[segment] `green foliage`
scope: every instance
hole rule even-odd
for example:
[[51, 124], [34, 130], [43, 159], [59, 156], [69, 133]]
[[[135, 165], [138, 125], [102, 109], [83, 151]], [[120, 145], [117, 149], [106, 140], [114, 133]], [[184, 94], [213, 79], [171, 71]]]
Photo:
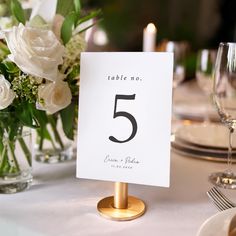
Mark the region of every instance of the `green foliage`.
[[0, 176], [3, 176], [11, 174], [18, 174], [21, 170], [20, 166], [20, 162], [17, 159], [15, 152], [16, 141], [18, 140], [23, 152], [25, 155], [26, 159], [30, 166], [31, 166], [31, 155], [30, 151], [25, 143], [23, 138], [22, 137], [23, 128], [21, 120], [20, 120], [17, 112], [19, 112], [13, 107], [10, 108], [12, 109], [6, 109], [0, 112]]
[[78, 25], [89, 20], [97, 17], [101, 17], [102, 15], [102, 13], [101, 9], [99, 9], [91, 12], [87, 15], [83, 17], [78, 20], [77, 25]]
[[9, 53], [10, 55], [10, 52], [7, 46], [1, 41], [0, 42], [0, 50], [3, 57], [6, 57]]
[[16, 116], [17, 116], [21, 124], [28, 127], [34, 128], [38, 127], [35, 124], [33, 115], [32, 110], [34, 105], [35, 107], [35, 104], [33, 104], [33, 105], [27, 102], [28, 101], [21, 100], [19, 104], [15, 107]]
[[[71, 11], [66, 15], [62, 25], [61, 32], [61, 38], [64, 44], [67, 44], [70, 40], [72, 36], [73, 29], [80, 24], [81, 24], [93, 18], [94, 18], [98, 17], [99, 19], [102, 15], [102, 11], [100, 9], [98, 10], [93, 11], [87, 15], [80, 18], [81, 7], [80, 2], [79, 0], [74, 0], [74, 10]], [[86, 30], [96, 24], [97, 23], [93, 23], [87, 27], [83, 29], [78, 33], [80, 33]], [[63, 4], [60, 5], [60, 0], [58, 6], [60, 6]]]
[[0, 63], [0, 74], [4, 75], [5, 78], [8, 79], [8, 75], [5, 65], [2, 63]]
[[78, 77], [80, 72], [80, 67], [79, 65], [75, 65], [71, 70], [71, 71], [68, 75], [65, 81], [68, 82], [69, 86], [71, 91], [75, 96], [78, 95], [79, 91], [78, 81]]
[[81, 5], [80, 0], [74, 0], [74, 4], [75, 10], [78, 16], [80, 13], [81, 9]]
[[70, 12], [75, 11], [74, 3], [73, 1], [75, 0], [58, 0], [57, 6], [57, 10], [56, 10], [58, 14], [65, 16], [67, 16]]
[[0, 111], [0, 117], [1, 127], [8, 130], [11, 129], [10, 136], [11, 134], [13, 138], [15, 134], [16, 135], [18, 128], [23, 125], [34, 128], [36, 127], [38, 122], [36, 116], [34, 116], [32, 110], [36, 110], [35, 103], [36, 99], [37, 87], [34, 82], [30, 82], [30, 77], [22, 73], [19, 69], [13, 62], [7, 61], [3, 61], [0, 65], [0, 73], [4, 75], [5, 78], [11, 82], [12, 88], [15, 92], [17, 96], [14, 100], [11, 106], [5, 109]]
[[31, 77], [25, 74], [21, 74], [14, 77], [14, 79], [12, 81], [12, 87], [16, 94], [17, 94], [18, 98], [24, 99], [30, 103], [34, 103], [37, 99], [38, 87], [39, 86], [37, 82]]
[[36, 109], [37, 108], [33, 107], [31, 108], [33, 119], [38, 127], [42, 127], [42, 128], [46, 127], [46, 126], [48, 122], [47, 116], [45, 111]]
[[11, 0], [11, 9], [12, 13], [18, 21], [19, 22], [23, 24], [25, 24], [26, 21], [24, 11], [22, 8], [22, 7], [18, 0]]
[[70, 105], [64, 109], [60, 111], [61, 120], [62, 120], [63, 129], [65, 134], [69, 139], [73, 140], [74, 136], [74, 129], [76, 117], [77, 115], [75, 111], [76, 111], [76, 101], [72, 101]]
[[[0, 113], [0, 141], [4, 134], [4, 133], [8, 133], [9, 140], [14, 141], [14, 138], [18, 135], [20, 131], [21, 123], [17, 116], [16, 117], [15, 111], [10, 111], [6, 109], [5, 111], [1, 112]], [[3, 143], [2, 144], [3, 146]]]
[[9, 61], [2, 61], [4, 62], [0, 62], [0, 72], [10, 83], [13, 80], [14, 76], [18, 75], [19, 73], [19, 68], [13, 63]]
[[67, 15], [62, 25], [61, 30], [61, 37], [64, 44], [67, 44], [65, 43], [69, 42], [70, 38], [71, 38], [72, 34], [75, 24], [77, 17], [76, 13], [75, 12], [71, 12], [68, 16]]
[[13, 75], [19, 73], [20, 69], [12, 62], [8, 61], [5, 61], [1, 63], [5, 66], [5, 69], [8, 74], [9, 75]]

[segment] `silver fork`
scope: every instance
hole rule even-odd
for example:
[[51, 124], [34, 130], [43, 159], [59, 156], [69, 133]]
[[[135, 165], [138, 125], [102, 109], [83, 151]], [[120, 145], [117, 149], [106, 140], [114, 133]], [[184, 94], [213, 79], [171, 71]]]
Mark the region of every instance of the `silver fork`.
[[231, 208], [236, 207], [236, 205], [225, 196], [218, 188], [214, 187], [212, 187], [207, 193], [208, 197], [209, 197], [218, 209], [218, 210], [222, 211]]

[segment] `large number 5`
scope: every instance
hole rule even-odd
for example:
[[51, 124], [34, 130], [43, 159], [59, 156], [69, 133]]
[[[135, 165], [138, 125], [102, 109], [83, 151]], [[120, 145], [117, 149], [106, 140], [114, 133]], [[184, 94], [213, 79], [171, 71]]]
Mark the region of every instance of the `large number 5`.
[[116, 111], [117, 106], [117, 102], [119, 99], [122, 100], [135, 100], [135, 94], [131, 95], [116, 95], [115, 98], [115, 102], [113, 118], [121, 117], [121, 116], [125, 117], [131, 122], [132, 126], [132, 132], [129, 138], [125, 140], [119, 140], [114, 137], [115, 136], [110, 136], [109, 139], [110, 140], [117, 143], [124, 143], [129, 141], [133, 139], [135, 136], [137, 132], [137, 123], [135, 119], [130, 113], [123, 111]]

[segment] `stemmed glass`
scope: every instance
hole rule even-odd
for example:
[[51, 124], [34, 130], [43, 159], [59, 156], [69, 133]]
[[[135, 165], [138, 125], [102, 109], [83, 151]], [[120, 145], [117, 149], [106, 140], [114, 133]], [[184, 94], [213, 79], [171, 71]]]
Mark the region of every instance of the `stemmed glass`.
[[180, 42], [169, 41], [166, 45], [165, 51], [174, 53], [174, 65], [173, 84], [173, 88], [175, 89], [185, 78], [185, 59], [188, 46], [187, 42]]
[[220, 43], [217, 55], [216, 63], [214, 73], [213, 98], [213, 100], [216, 105], [218, 113], [222, 122], [228, 127], [229, 131], [229, 144], [228, 148], [227, 169], [223, 172], [212, 173], [209, 177], [210, 182], [217, 186], [230, 189], [236, 189], [236, 177], [232, 170], [232, 137], [234, 130], [236, 126], [236, 43]]
[[196, 72], [196, 76], [198, 85], [207, 97], [208, 99], [205, 108], [205, 113], [204, 122], [207, 123], [210, 121], [209, 116], [209, 104], [211, 103], [211, 99], [213, 83], [213, 79], [212, 74], [215, 63], [216, 57], [216, 50], [211, 49], [203, 49], [198, 52], [197, 59]]

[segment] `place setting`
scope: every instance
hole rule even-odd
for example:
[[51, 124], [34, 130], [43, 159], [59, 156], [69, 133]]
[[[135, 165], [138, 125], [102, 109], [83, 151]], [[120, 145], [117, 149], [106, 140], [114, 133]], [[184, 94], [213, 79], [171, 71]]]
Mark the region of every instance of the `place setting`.
[[234, 138], [234, 134], [236, 115], [236, 103], [235, 90], [236, 68], [235, 64], [236, 58], [236, 44], [232, 43], [220, 43], [215, 64], [214, 70], [212, 74], [213, 79], [208, 77], [209, 82], [207, 86], [212, 87], [212, 91], [207, 90], [208, 96], [211, 96], [216, 110], [219, 116], [220, 122], [210, 122], [208, 115], [202, 123], [196, 122], [190, 122], [186, 125], [181, 126], [171, 135], [171, 145], [174, 152], [180, 155], [201, 160], [226, 163], [224, 168], [222, 165], [222, 171], [211, 173], [209, 173], [208, 181], [214, 186], [207, 193], [209, 199], [213, 202], [217, 209], [221, 211], [204, 222], [198, 231], [197, 236], [208, 236], [212, 235], [227, 236], [231, 236], [236, 235], [236, 225], [235, 221], [236, 215], [236, 205], [224, 195], [224, 189], [228, 189], [232, 190], [236, 189], [236, 177], [232, 167], [236, 160], [236, 143]]
[[208, 192], [207, 190], [207, 194], [209, 198], [220, 212], [217, 213], [205, 221], [201, 226], [198, 231], [197, 236], [208, 236], [212, 235], [225, 236], [235, 236], [236, 234], [236, 204], [233, 202], [216, 187], [212, 187]]
[[[212, 97], [213, 104], [221, 122], [210, 122], [208, 118], [201, 123], [197, 122], [190, 122], [186, 125], [180, 126], [172, 135], [172, 147], [174, 151], [201, 159], [215, 161], [228, 162], [228, 172], [231, 172], [231, 163], [235, 161], [234, 158], [236, 147], [236, 142], [234, 138], [234, 132], [236, 116], [236, 105], [234, 96], [235, 92], [234, 79], [236, 79], [236, 67], [234, 66], [235, 56], [234, 49], [235, 51], [235, 43], [221, 43], [219, 47], [216, 61], [214, 71], [211, 72], [213, 78], [209, 77], [208, 80], [210, 80], [213, 89], [211, 93], [208, 88], [208, 95]], [[223, 184], [221, 187], [228, 188], [235, 188], [234, 184], [229, 184], [233, 181], [224, 182], [225, 177], [234, 180], [235, 178], [234, 173], [226, 174], [224, 176], [218, 175], [217, 179]], [[210, 178], [211, 181], [216, 184], [213, 180], [213, 174]], [[220, 186], [219, 182], [216, 183]]]

